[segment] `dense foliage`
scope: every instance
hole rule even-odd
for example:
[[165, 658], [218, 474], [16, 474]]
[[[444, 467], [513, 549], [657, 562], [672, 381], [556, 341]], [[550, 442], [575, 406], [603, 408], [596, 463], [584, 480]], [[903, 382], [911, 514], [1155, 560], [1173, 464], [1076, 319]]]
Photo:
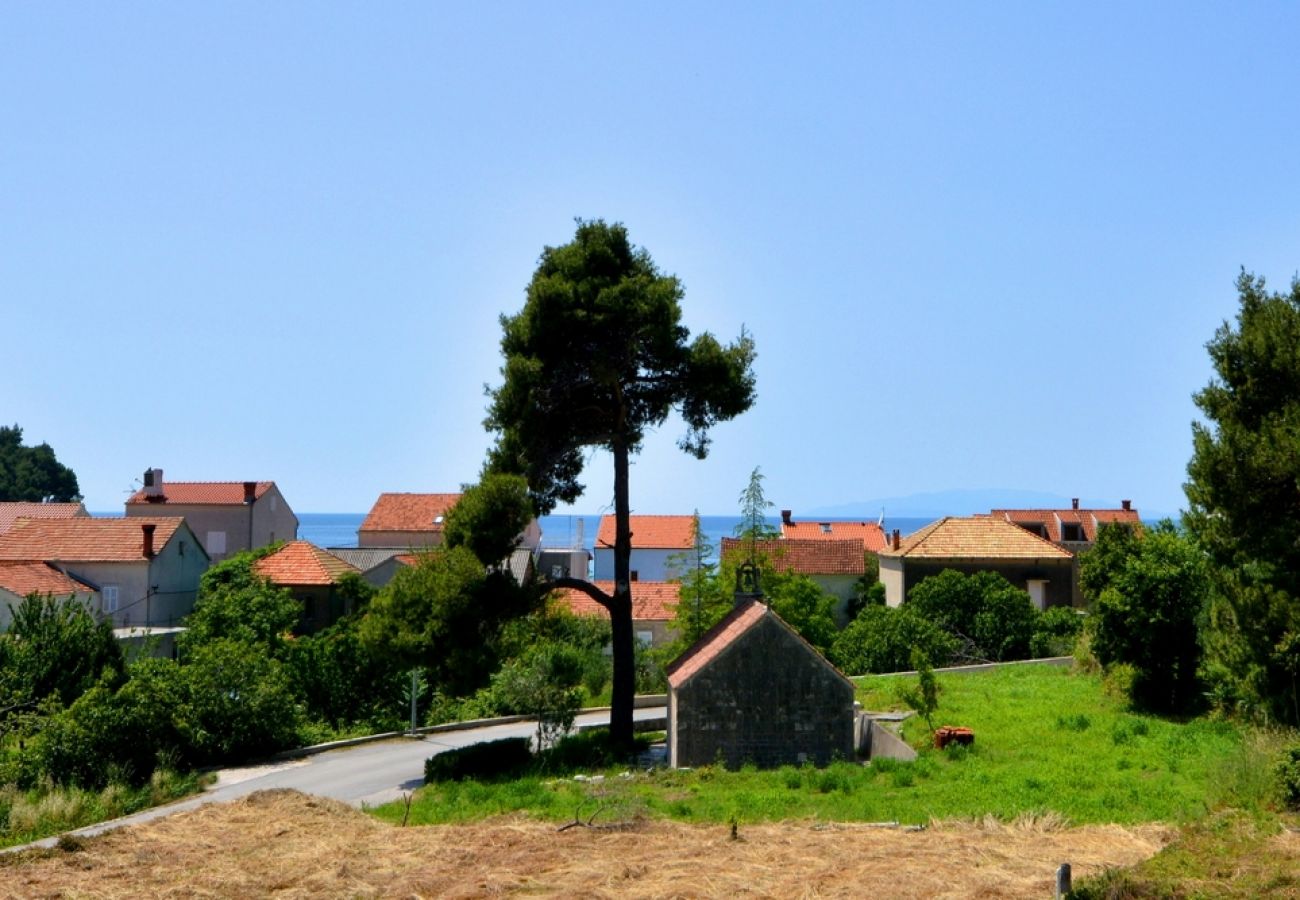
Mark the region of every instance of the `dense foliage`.
[[1001, 661], [1027, 658], [1039, 615], [1027, 593], [1011, 584], [1005, 577], [995, 572], [960, 573], [950, 569], [921, 580], [908, 594], [907, 604], [914, 612], [938, 625], [965, 644], [963, 655], [972, 661]]
[[957, 638], [939, 625], [906, 605], [900, 608], [872, 605], [863, 608], [856, 617], [835, 639], [828, 658], [843, 671], [852, 674], [884, 673], [908, 670], [915, 664], [914, 654], [932, 666], [947, 666], [957, 653], [960, 643]]
[[1188, 467], [1186, 525], [1212, 561], [1217, 593], [1206, 637], [1209, 678], [1220, 703], [1300, 726], [1300, 542], [1295, 538], [1300, 532], [1300, 280], [1293, 280], [1288, 293], [1267, 292], [1264, 280], [1242, 272], [1237, 282], [1239, 308], [1235, 325], [1224, 321], [1207, 346], [1216, 377], [1193, 398], [1207, 419], [1193, 424], [1193, 455]]
[[1133, 701], [1144, 708], [1165, 712], [1184, 711], [1198, 703], [1201, 694], [1198, 672], [1202, 652], [1198, 630], [1208, 596], [1206, 567], [1199, 549], [1167, 520], [1157, 527], [1131, 533], [1121, 525], [1104, 525], [1095, 548], [1085, 553], [1081, 565], [1081, 580], [1092, 608], [1090, 632], [1092, 650], [1103, 667], [1121, 663], [1133, 668], [1133, 679], [1129, 688]]
[[11, 427], [0, 426], [0, 502], [24, 501], [31, 502], [51, 501], [56, 502], [79, 501], [81, 497], [75, 473], [57, 460], [51, 447], [46, 443], [31, 447], [22, 445], [22, 429], [16, 424]]
[[447, 547], [466, 546], [484, 566], [497, 566], [518, 546], [520, 535], [535, 516], [526, 481], [519, 475], [487, 472], [477, 485], [468, 486], [446, 516], [444, 534]]
[[486, 426], [498, 435], [486, 468], [525, 476], [539, 513], [580, 496], [584, 455], [594, 448], [612, 453], [614, 469], [614, 594], [582, 587], [611, 613], [614, 670], [611, 727], [616, 742], [631, 744], [635, 656], [629, 581], [630, 537], [629, 467], [647, 432], [664, 423], [671, 411], [679, 414], [688, 429], [678, 444], [697, 458], [707, 455], [710, 427], [745, 412], [754, 401], [753, 342], [745, 335], [726, 347], [706, 332], [691, 339], [681, 320], [682, 285], [675, 277], [661, 273], [646, 250], [633, 246], [623, 225], [581, 220], [571, 243], [544, 249], [519, 313], [502, 318], [503, 383], [492, 391]]

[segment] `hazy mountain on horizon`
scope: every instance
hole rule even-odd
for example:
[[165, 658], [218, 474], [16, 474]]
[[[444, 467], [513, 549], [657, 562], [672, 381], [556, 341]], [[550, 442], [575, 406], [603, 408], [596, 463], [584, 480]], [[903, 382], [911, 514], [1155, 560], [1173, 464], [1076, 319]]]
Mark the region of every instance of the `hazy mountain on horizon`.
[[[817, 516], [878, 518], [883, 507], [886, 517], [919, 517], [965, 516], [997, 509], [1046, 508], [1069, 509], [1073, 498], [1048, 492], [998, 488], [984, 489], [960, 489], [919, 493], [898, 497], [880, 498], [819, 507], [803, 511], [795, 510], [795, 518]], [[1132, 499], [1140, 515], [1145, 519], [1160, 518], [1167, 514], [1143, 508], [1137, 498], [1118, 498], [1101, 499], [1080, 497], [1080, 506], [1084, 508], [1119, 508], [1121, 499]]]

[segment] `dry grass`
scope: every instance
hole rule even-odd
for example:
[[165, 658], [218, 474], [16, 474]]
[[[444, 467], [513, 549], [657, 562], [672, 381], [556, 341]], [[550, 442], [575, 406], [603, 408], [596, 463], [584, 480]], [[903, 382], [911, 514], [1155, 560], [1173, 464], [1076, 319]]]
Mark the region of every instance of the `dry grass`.
[[472, 825], [396, 828], [344, 805], [288, 791], [267, 791], [227, 805], [214, 805], [85, 841], [79, 849], [28, 852], [0, 861], [0, 895], [20, 897], [440, 897], [479, 897], [505, 894], [661, 897], [753, 896], [1050, 897], [1056, 865], [1069, 860], [1078, 874], [1132, 864], [1157, 852], [1173, 835], [1162, 826], [1065, 828], [1058, 820], [1027, 820], [1010, 825], [990, 821], [940, 823], [924, 832], [906, 832], [858, 824], [818, 825], [803, 823], [740, 827], [739, 840], [730, 839], [730, 829], [654, 821], [619, 831], [575, 828], [558, 834], [554, 825], [519, 819], [503, 819]]

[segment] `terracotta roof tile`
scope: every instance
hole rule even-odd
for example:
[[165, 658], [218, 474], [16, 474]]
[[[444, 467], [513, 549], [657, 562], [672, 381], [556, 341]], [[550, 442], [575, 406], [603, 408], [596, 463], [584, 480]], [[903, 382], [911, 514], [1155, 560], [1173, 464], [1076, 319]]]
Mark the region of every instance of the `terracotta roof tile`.
[[1062, 523], [1075, 523], [1083, 525], [1084, 541], [1095, 541], [1097, 529], [1103, 524], [1119, 523], [1141, 525], [1139, 513], [1132, 509], [1000, 509], [991, 511], [991, 516], [1015, 524], [1037, 524], [1042, 526], [1049, 540], [1062, 542]]
[[1003, 519], [977, 516], [973, 517], [945, 517], [903, 539], [898, 550], [887, 548], [879, 555], [912, 559], [960, 559], [979, 560], [1002, 559], [1071, 559], [1072, 553]]
[[877, 552], [885, 547], [885, 535], [880, 525], [874, 522], [852, 522], [838, 521], [816, 522], [812, 521], [798, 522], [782, 522], [782, 537], [789, 539], [816, 540], [833, 540], [854, 539], [861, 540], [866, 551]]
[[460, 494], [382, 493], [359, 528], [362, 531], [440, 532], [444, 529], [444, 517], [460, 498]]
[[126, 562], [144, 559], [142, 524], [156, 525], [153, 544], [155, 553], [161, 552], [185, 521], [180, 517], [134, 516], [130, 518], [106, 518], [94, 517], [62, 519], [19, 519], [8, 532], [0, 535], [0, 560], [68, 562]]
[[285, 586], [310, 586], [334, 584], [345, 573], [360, 573], [358, 568], [305, 540], [295, 540], [286, 544], [278, 550], [259, 560], [254, 565], [255, 571], [273, 584]]
[[[631, 515], [632, 549], [663, 549], [684, 550], [693, 547], [692, 525], [693, 515]], [[606, 515], [601, 518], [595, 543], [595, 549], [613, 548], [615, 541], [616, 520], [614, 516]]]
[[94, 588], [62, 572], [45, 562], [11, 562], [0, 562], [0, 588], [22, 597], [32, 593], [45, 594], [61, 597], [79, 593], [93, 593]]
[[[674, 582], [635, 581], [630, 583], [632, 598], [632, 617], [634, 621], [668, 621], [674, 617], [674, 608], [679, 601], [679, 585]], [[605, 608], [580, 590], [573, 588], [561, 588], [552, 593], [575, 615], [593, 615], [608, 618], [609, 614]], [[614, 588], [613, 581], [594, 581], [594, 585], [606, 593], [612, 593]]]
[[678, 687], [705, 666], [715, 659], [742, 635], [760, 621], [770, 612], [770, 608], [761, 602], [749, 600], [735, 608], [680, 656], [670, 664], [667, 670], [668, 683], [673, 687]]
[[[842, 575], [865, 575], [864, 547], [860, 539], [772, 539], [757, 542], [756, 551], [767, 559], [775, 570], [782, 573], [791, 572], [808, 576]], [[747, 556], [750, 544], [746, 539], [723, 537], [721, 544], [721, 554], [723, 558]]]
[[69, 518], [90, 516], [81, 502], [63, 503], [4, 502], [0, 504], [0, 533], [7, 531], [18, 518]]
[[[150, 499], [143, 489], [137, 491], [125, 502], [129, 505], [163, 506], [170, 503], [181, 505], [243, 505], [245, 496], [244, 482], [183, 482], [165, 481], [162, 486], [162, 498]], [[254, 498], [259, 500], [275, 483], [271, 481], [255, 482]]]

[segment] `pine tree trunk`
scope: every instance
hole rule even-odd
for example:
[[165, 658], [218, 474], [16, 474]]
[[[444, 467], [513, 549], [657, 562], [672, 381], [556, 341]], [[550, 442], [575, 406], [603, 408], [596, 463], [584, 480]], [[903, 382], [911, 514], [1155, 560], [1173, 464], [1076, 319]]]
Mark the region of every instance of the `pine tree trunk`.
[[617, 443], [613, 449], [616, 534], [614, 549], [614, 574], [615, 582], [610, 612], [612, 636], [613, 668], [610, 731], [611, 742], [616, 747], [630, 749], [632, 745], [635, 684], [635, 666], [630, 577], [631, 533], [630, 529], [629, 470], [629, 452], [625, 445]]

